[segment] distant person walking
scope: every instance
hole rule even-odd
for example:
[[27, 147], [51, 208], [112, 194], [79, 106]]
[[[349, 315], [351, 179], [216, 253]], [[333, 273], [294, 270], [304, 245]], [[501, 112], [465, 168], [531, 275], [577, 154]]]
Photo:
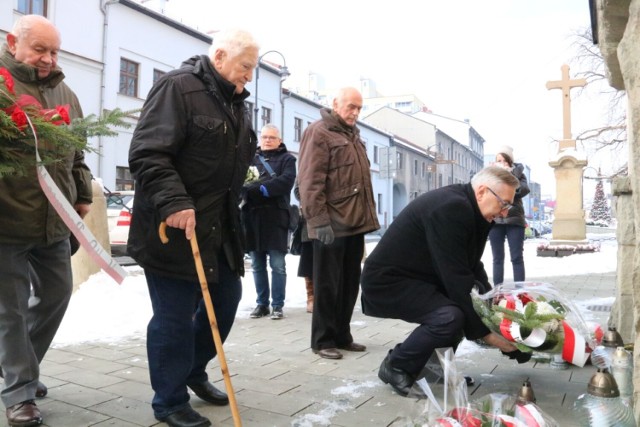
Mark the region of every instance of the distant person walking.
[[321, 110], [321, 119], [308, 126], [303, 135], [300, 148], [299, 183], [302, 213], [306, 221], [309, 238], [313, 240], [313, 268], [314, 302], [312, 319], [311, 346], [314, 353], [329, 359], [341, 359], [343, 354], [337, 349], [351, 351], [366, 351], [366, 346], [354, 342], [350, 329], [350, 322], [358, 295], [362, 261], [364, 250], [364, 235], [379, 228], [372, 187], [370, 163], [367, 157], [366, 149], [356, 125], [363, 103], [361, 94], [354, 88], [342, 88], [333, 101], [331, 109], [325, 108]]
[[[261, 129], [260, 144], [252, 163], [259, 171], [259, 180], [245, 185], [243, 192], [242, 221], [246, 244], [246, 249], [250, 254], [257, 297], [257, 305], [250, 315], [251, 318], [259, 318], [271, 314], [271, 319], [278, 320], [284, 318], [283, 309], [286, 292], [286, 283], [287, 279], [285, 259], [287, 252], [290, 220], [289, 216], [290, 196], [296, 177], [296, 159], [287, 149], [281, 138], [279, 129], [275, 125], [267, 124]], [[267, 268], [267, 257], [271, 270], [271, 290]], [[269, 310], [269, 301], [270, 295], [272, 311]]]
[[525, 267], [523, 255], [526, 223], [522, 198], [529, 194], [530, 190], [524, 170], [524, 166], [520, 163], [514, 163], [513, 151], [512, 147], [506, 145], [499, 148], [494, 165], [501, 167], [511, 172], [518, 180], [520, 184], [515, 193], [513, 205], [506, 217], [496, 217], [494, 225], [489, 233], [489, 237], [493, 258], [493, 281], [494, 285], [502, 284], [504, 279], [505, 237], [508, 243], [513, 272], [513, 277], [515, 282], [525, 281]]

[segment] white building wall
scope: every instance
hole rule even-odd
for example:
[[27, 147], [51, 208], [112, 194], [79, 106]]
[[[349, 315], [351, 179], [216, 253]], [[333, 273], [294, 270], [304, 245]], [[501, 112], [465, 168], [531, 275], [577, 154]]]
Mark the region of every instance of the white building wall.
[[[59, 62], [67, 77], [65, 81], [77, 93], [85, 115], [94, 114], [99, 115], [103, 109], [131, 110], [141, 108], [153, 82], [153, 69], [168, 71], [178, 67], [185, 59], [198, 54], [207, 54], [210, 43], [207, 36], [200, 33], [198, 37], [120, 3], [109, 4], [101, 11], [102, 0], [49, 0], [47, 17], [61, 30], [62, 48]], [[299, 152], [299, 141], [294, 140], [295, 117], [303, 120], [303, 132], [308, 124], [319, 119], [321, 105], [295, 94], [284, 96], [284, 120], [280, 100], [280, 78], [276, 69], [262, 67], [258, 83], [258, 107], [265, 106], [272, 109], [272, 122], [282, 128], [285, 145], [296, 157]], [[102, 154], [87, 153], [87, 162], [96, 178], [100, 178], [106, 187], [112, 190], [116, 188], [116, 166], [128, 167], [128, 154], [133, 127], [129, 130], [120, 130], [117, 137], [92, 138], [90, 145]], [[381, 193], [383, 202], [378, 215], [381, 226], [390, 222], [392, 209], [392, 180], [380, 178], [379, 164], [373, 163], [374, 147], [389, 147], [389, 136], [382, 131], [360, 124], [361, 135], [366, 142], [371, 165], [374, 197]], [[138, 96], [134, 97], [119, 94], [120, 57], [139, 63]], [[18, 0], [0, 0], [0, 36], [3, 41], [20, 14], [15, 11]], [[251, 94], [247, 101], [255, 103], [255, 73], [254, 79], [247, 87]], [[276, 54], [265, 59], [278, 63]], [[262, 125], [258, 114], [258, 129]], [[130, 121], [135, 126], [135, 117]]]

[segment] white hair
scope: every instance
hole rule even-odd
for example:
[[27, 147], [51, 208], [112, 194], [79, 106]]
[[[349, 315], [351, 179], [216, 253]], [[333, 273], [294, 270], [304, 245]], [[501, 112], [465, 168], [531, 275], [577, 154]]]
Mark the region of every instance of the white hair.
[[32, 28], [36, 25], [46, 25], [52, 27], [57, 33], [60, 38], [60, 33], [58, 29], [53, 25], [53, 23], [46, 18], [40, 15], [35, 15], [25, 15], [19, 18], [15, 23], [10, 33], [17, 38], [21, 38], [25, 37]]
[[493, 187], [501, 184], [505, 184], [516, 189], [520, 186], [518, 179], [509, 171], [501, 167], [493, 166], [487, 166], [474, 175], [471, 180], [471, 184], [474, 189], [476, 189], [483, 184], [489, 187]]
[[223, 30], [215, 34], [211, 45], [209, 49], [209, 57], [213, 59], [215, 55], [216, 50], [220, 49], [226, 52], [232, 58], [238, 56], [247, 49], [254, 48], [259, 52], [259, 45], [250, 32], [240, 29], [229, 29], [227, 30]]
[[261, 133], [265, 131], [263, 130], [270, 129], [275, 130], [277, 133], [277, 135], [280, 139], [280, 132], [279, 128], [275, 125], [271, 123], [267, 123], [269, 124], [264, 125], [261, 130]]

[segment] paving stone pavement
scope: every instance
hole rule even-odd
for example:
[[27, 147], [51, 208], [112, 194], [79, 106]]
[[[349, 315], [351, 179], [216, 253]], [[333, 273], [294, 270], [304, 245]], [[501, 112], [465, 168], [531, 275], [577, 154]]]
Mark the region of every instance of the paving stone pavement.
[[[309, 345], [310, 315], [301, 308], [285, 309], [284, 320], [238, 318], [225, 345], [225, 354], [243, 426], [335, 426], [405, 426], [407, 419], [418, 416], [425, 410], [426, 400], [399, 396], [377, 378], [377, 370], [387, 351], [412, 331], [414, 326], [400, 321], [363, 316], [357, 303], [352, 323], [352, 331], [356, 341], [367, 346], [367, 351], [361, 353], [345, 352], [342, 360], [335, 361], [323, 359], [312, 353]], [[37, 402], [43, 414], [46, 427], [118, 426], [123, 427], [166, 425], [154, 419], [150, 404], [153, 394], [149, 381], [144, 339], [132, 339], [123, 342], [83, 344], [50, 349], [41, 366], [41, 379], [49, 388], [49, 395]], [[531, 361], [523, 365], [507, 359], [496, 350], [479, 347], [456, 357], [456, 367], [465, 374], [474, 377], [476, 384], [468, 389], [471, 400], [492, 392], [516, 393], [525, 379], [531, 381], [539, 406], [563, 427], [576, 425], [571, 416], [571, 405], [580, 394], [585, 393], [588, 381], [596, 369], [589, 365], [583, 368], [552, 369], [549, 363]], [[598, 274], [532, 278], [527, 280], [551, 283], [575, 301], [614, 296], [615, 273]], [[211, 420], [214, 426], [234, 426], [230, 408], [211, 406], [192, 395], [192, 406]], [[224, 382], [216, 359], [207, 369], [211, 380], [224, 390]], [[606, 328], [607, 309], [593, 312], [592, 318]], [[431, 385], [435, 395], [442, 395], [442, 385]], [[0, 427], [7, 427], [6, 417], [0, 417]]]

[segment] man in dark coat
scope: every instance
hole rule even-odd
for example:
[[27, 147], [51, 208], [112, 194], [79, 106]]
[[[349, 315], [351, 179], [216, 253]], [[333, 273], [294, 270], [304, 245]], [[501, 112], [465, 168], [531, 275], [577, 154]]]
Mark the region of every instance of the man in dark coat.
[[[132, 139], [129, 156], [130, 169], [136, 181], [136, 192], [128, 244], [129, 253], [144, 269], [153, 309], [147, 332], [147, 345], [151, 383], [155, 393], [152, 403], [155, 417], [171, 426], [210, 426], [210, 421], [193, 410], [189, 403], [188, 386], [200, 398], [213, 404], [224, 405], [228, 403], [227, 395], [214, 387], [208, 380], [204, 367], [217, 354], [189, 242], [196, 235], [222, 341], [226, 339], [231, 329], [242, 292], [240, 276], [244, 274], [244, 251], [242, 244], [238, 204], [247, 171], [255, 153], [257, 140], [251, 126], [251, 117], [244, 101], [250, 95], [244, 86], [250, 81], [258, 61], [259, 48], [251, 35], [243, 30], [217, 32], [208, 55], [194, 56], [183, 63], [181, 68], [169, 72], [159, 79], [150, 91]], [[162, 221], [166, 221], [169, 242], [163, 245], [158, 236], [158, 228]]]
[[477, 173], [470, 183], [451, 185], [426, 193], [407, 206], [396, 218], [365, 262], [362, 278], [362, 300], [363, 312], [370, 316], [399, 319], [419, 325], [404, 342], [396, 345], [383, 361], [378, 374], [382, 381], [391, 385], [399, 394], [406, 396], [417, 377], [436, 348], [456, 346], [463, 333], [469, 341], [481, 338], [488, 344], [495, 346], [510, 356], [526, 359], [511, 342], [488, 330], [474, 310], [469, 293], [475, 285], [483, 293], [491, 289], [481, 259], [494, 217], [506, 215], [513, 201], [518, 181], [513, 175], [501, 168], [489, 167]]
[[296, 176], [296, 158], [288, 152], [281, 138], [279, 129], [274, 124], [267, 124], [261, 129], [260, 144], [252, 165], [257, 168], [259, 177], [257, 181], [245, 184], [242, 212], [242, 221], [245, 234], [246, 248], [251, 257], [253, 273], [257, 296], [257, 306], [250, 315], [251, 318], [259, 318], [269, 314], [269, 304], [270, 289], [266, 263], [268, 256], [271, 269], [271, 305], [273, 309], [270, 317], [275, 320], [284, 318], [283, 309], [286, 290], [286, 269], [285, 258], [288, 248], [290, 195]]

